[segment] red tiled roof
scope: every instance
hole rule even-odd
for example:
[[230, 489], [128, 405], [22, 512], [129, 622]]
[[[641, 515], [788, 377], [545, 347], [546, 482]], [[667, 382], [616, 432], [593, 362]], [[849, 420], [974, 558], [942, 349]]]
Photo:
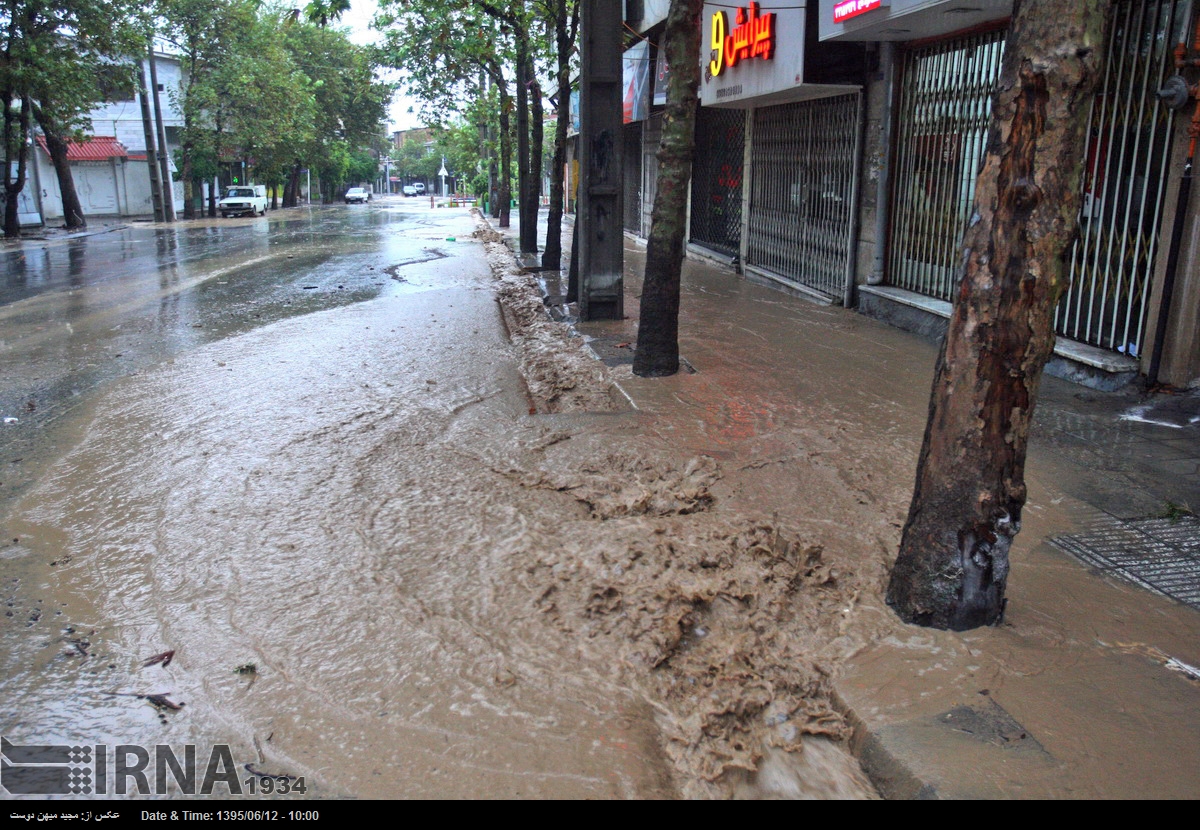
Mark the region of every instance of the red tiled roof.
[[[126, 148], [113, 136], [93, 136], [86, 139], [82, 142], [68, 142], [67, 161], [103, 161], [115, 158], [127, 158], [129, 154]], [[37, 140], [42, 149], [49, 153], [44, 136], [38, 135]]]

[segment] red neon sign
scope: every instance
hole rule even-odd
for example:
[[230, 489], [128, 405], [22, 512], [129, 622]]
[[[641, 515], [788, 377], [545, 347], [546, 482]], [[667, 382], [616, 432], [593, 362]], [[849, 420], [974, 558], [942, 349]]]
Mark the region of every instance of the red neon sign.
[[724, 11], [713, 12], [710, 45], [713, 57], [709, 64], [712, 77], [718, 77], [724, 69], [736, 66], [739, 61], [759, 57], [765, 60], [772, 59], [775, 42], [775, 13], [770, 13], [760, 16], [758, 3], [750, 2], [748, 9], [738, 8], [736, 12], [736, 27], [727, 34], [727, 17]]
[[840, 23], [882, 6], [882, 0], [843, 0], [834, 4], [833, 17], [834, 23]]

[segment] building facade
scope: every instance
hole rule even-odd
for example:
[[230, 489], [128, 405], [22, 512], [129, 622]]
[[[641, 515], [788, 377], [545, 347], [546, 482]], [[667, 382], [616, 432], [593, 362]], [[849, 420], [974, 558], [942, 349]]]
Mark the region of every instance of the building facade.
[[[930, 335], [940, 335], [950, 314], [964, 229], [969, 221], [995, 86], [1006, 44], [1011, 2], [992, 0], [820, 0], [805, 7], [783, 0], [705, 6], [701, 48], [702, 75], [691, 199], [689, 250], [734, 265], [748, 277], [821, 302], [842, 304], [894, 324]], [[1200, 385], [1200, 226], [1194, 205], [1179, 198], [1193, 101], [1174, 111], [1156, 94], [1175, 70], [1175, 44], [1192, 48], [1193, 4], [1184, 0], [1115, 0], [1106, 46], [1104, 78], [1091, 108], [1078, 235], [1070, 256], [1071, 286], [1055, 314], [1059, 345], [1048, 371], [1103, 388], [1115, 388], [1157, 367], [1155, 380], [1182, 387]], [[626, 196], [626, 228], [645, 235], [652, 190], [653, 106], [640, 128], [637, 178], [637, 194]], [[633, 27], [653, 39], [661, 24], [651, 3]], [[638, 142], [626, 134], [627, 156]]]
[[[140, 102], [134, 88], [115, 92], [113, 100], [99, 103], [88, 113], [91, 123], [91, 134], [82, 142], [72, 143], [68, 152], [75, 187], [86, 217], [121, 216], [153, 216], [153, 208], [145, 133]], [[176, 103], [183, 76], [179, 57], [163, 52], [155, 52], [157, 93], [167, 140], [167, 157], [171, 174], [175, 172], [174, 153], [180, 146], [183, 120]], [[33, 148], [31, 184], [26, 189], [36, 213], [36, 223], [62, 220], [64, 216], [60, 187], [43, 138], [39, 136]], [[183, 191], [181, 182], [173, 182], [172, 190], [176, 207], [182, 207]], [[140, 66], [148, 90], [150, 85], [148, 60], [142, 59]]]

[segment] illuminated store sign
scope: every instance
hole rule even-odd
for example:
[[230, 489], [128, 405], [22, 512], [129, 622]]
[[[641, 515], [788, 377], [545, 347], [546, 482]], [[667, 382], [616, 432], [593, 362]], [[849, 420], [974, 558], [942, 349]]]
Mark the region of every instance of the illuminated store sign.
[[883, 0], [844, 0], [835, 4], [833, 8], [833, 23], [842, 23], [857, 16], [880, 7]]
[[772, 58], [775, 42], [775, 13], [759, 15], [759, 4], [750, 2], [748, 9], [738, 8], [735, 16], [736, 27], [729, 31], [726, 11], [718, 10], [712, 13], [710, 45], [713, 51], [709, 66], [713, 78], [719, 77], [725, 69], [734, 67], [741, 61], [757, 57], [768, 61]]

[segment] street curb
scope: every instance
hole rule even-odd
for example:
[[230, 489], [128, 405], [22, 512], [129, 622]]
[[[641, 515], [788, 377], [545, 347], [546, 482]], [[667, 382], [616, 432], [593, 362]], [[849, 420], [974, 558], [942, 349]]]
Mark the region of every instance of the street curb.
[[[849, 725], [851, 733], [845, 745], [848, 751], [858, 762], [876, 790], [885, 800], [940, 800], [937, 788], [925, 779], [909, 764], [890, 750], [885, 738], [872, 731], [867, 722], [850, 706], [831, 679], [831, 703]], [[575, 318], [569, 317], [558, 318], [555, 314], [543, 280], [535, 280], [542, 297], [547, 317], [556, 322], [566, 323], [576, 335]], [[522, 256], [513, 248], [514, 238], [493, 227], [489, 218], [481, 212], [480, 217], [487, 227], [500, 235], [517, 265], [524, 267]], [[638, 408], [633, 398], [617, 378], [611, 380], [614, 389], [634, 411]], [[734, 277], [741, 278], [728, 264], [701, 256], [706, 264], [726, 270]], [[604, 361], [586, 337], [583, 346], [599, 363]]]

